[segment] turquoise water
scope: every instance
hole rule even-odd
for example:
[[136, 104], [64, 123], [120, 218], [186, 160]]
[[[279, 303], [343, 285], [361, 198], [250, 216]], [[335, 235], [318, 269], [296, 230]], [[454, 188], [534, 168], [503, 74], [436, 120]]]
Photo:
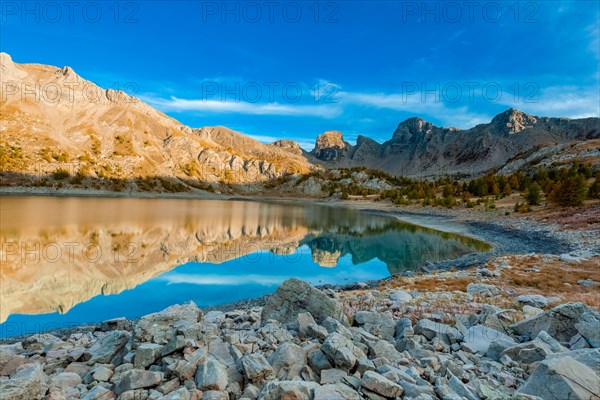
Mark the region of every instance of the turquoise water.
[[239, 201], [58, 198], [31, 197], [3, 197], [0, 208], [2, 224], [0, 232], [2, 244], [0, 299], [0, 336], [4, 337], [71, 326], [119, 317], [134, 318], [163, 309], [173, 304], [194, 301], [201, 307], [222, 304], [255, 297], [272, 292], [287, 278], [296, 277], [317, 285], [328, 283], [336, 284], [384, 278], [392, 274], [416, 269], [427, 261], [439, 261], [486, 249], [487, 245], [472, 239], [400, 222], [394, 219], [343, 208]]

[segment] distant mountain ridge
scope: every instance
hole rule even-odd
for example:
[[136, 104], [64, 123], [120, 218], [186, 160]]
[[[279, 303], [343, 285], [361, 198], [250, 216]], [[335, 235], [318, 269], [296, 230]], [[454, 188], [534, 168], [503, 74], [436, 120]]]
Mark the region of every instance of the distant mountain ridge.
[[313, 151], [307, 152], [292, 140], [279, 140], [271, 144], [263, 144], [247, 136], [221, 126], [215, 127], [191, 128], [121, 91], [101, 88], [81, 77], [70, 67], [59, 68], [40, 64], [17, 64], [5, 53], [0, 53], [0, 134], [0, 169], [3, 185], [14, 186], [44, 185], [45, 177], [77, 176], [66, 184], [84, 180], [84, 188], [136, 191], [185, 191], [222, 189], [235, 185], [241, 191], [261, 190], [263, 183], [290, 174], [304, 174], [319, 168], [364, 167], [382, 170], [395, 175], [428, 178], [450, 175], [470, 177], [504, 169], [513, 170], [524, 164], [520, 161], [534, 154], [557, 154], [564, 145], [600, 138], [600, 118], [573, 119], [538, 117], [512, 109], [499, 114], [488, 123], [464, 130], [440, 127], [415, 116], [400, 123], [389, 140], [381, 143], [360, 134], [355, 146], [344, 140], [342, 132], [328, 131], [318, 136]]
[[318, 137], [314, 148], [310, 153], [311, 161], [329, 168], [364, 166], [397, 175], [428, 177], [447, 175], [475, 176], [501, 168], [508, 162], [537, 148], [600, 138], [600, 118], [575, 119], [540, 117], [529, 115], [514, 109], [510, 109], [495, 116], [490, 123], [478, 125], [466, 130], [438, 127], [418, 117], [409, 118], [398, 125], [390, 140], [380, 143], [364, 136], [359, 136], [354, 147], [344, 140], [342, 134], [327, 132]]

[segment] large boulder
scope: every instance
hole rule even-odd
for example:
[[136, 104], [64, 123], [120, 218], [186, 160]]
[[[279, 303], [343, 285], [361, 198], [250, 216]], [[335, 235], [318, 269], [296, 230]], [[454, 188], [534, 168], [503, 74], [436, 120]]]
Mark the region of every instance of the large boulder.
[[124, 373], [120, 381], [115, 386], [114, 390], [117, 395], [119, 395], [125, 392], [138, 389], [156, 386], [160, 384], [163, 378], [163, 374], [159, 372], [155, 372], [138, 369], [133, 369]]
[[576, 360], [567, 353], [562, 356], [549, 358], [539, 363], [537, 367], [523, 386], [519, 389], [519, 393], [527, 394], [537, 396], [547, 400], [582, 399], [588, 400], [599, 399], [600, 387], [600, 377], [597, 372], [586, 365]]
[[347, 317], [344, 315], [341, 304], [307, 283], [295, 278], [292, 278], [285, 281], [268, 301], [265, 305], [262, 311], [261, 322], [264, 325], [268, 320], [273, 319], [285, 324], [289, 329], [298, 330], [297, 314], [304, 312], [309, 312], [314, 318], [319, 325], [328, 317], [332, 317], [347, 326], [348, 322]]
[[337, 333], [332, 333], [326, 339], [320, 349], [320, 350], [327, 358], [332, 365], [343, 370], [351, 370], [356, 363], [357, 359], [354, 349], [355, 347], [352, 341], [344, 335]]
[[545, 296], [537, 294], [531, 294], [529, 295], [524, 295], [518, 296], [516, 300], [517, 304], [522, 306], [527, 305], [531, 307], [543, 308], [547, 307], [549, 301]]
[[574, 325], [579, 334], [586, 340], [591, 347], [596, 348], [600, 348], [600, 318], [597, 313], [584, 313], [578, 322]]
[[392, 318], [391, 314], [387, 315], [376, 312], [366, 311], [358, 311], [354, 317], [354, 323], [361, 327], [366, 331], [385, 340], [393, 340], [395, 335], [396, 323]]
[[88, 361], [88, 365], [93, 365], [98, 363], [119, 365], [121, 362], [123, 357], [127, 352], [126, 346], [131, 336], [130, 332], [114, 330], [106, 334], [83, 353], [83, 359]]
[[274, 353], [270, 355], [268, 359], [278, 380], [293, 380], [299, 377], [307, 362], [307, 357], [303, 348], [293, 343], [285, 343], [280, 346], [277, 349]]
[[147, 315], [141, 318], [134, 328], [134, 337], [136, 342], [151, 342], [159, 344], [167, 344], [170, 340], [174, 339], [178, 331], [189, 329], [193, 325], [202, 320], [202, 313], [195, 303], [190, 302], [182, 305], [173, 305], [159, 312]]
[[226, 389], [228, 382], [228, 377], [226, 368], [218, 360], [212, 356], [208, 356], [199, 363], [196, 373], [196, 382], [197, 388], [204, 391], [209, 390], [215, 390], [220, 391]]
[[527, 364], [530, 364], [534, 362], [544, 360], [548, 355], [567, 351], [568, 350], [545, 332], [541, 331], [537, 338], [531, 341], [515, 345], [504, 350], [503, 355], [509, 356], [512, 360]]
[[510, 336], [488, 327], [481, 325], [477, 325], [469, 328], [465, 333], [462, 344], [462, 348], [473, 353], [477, 353], [486, 354], [493, 343], [499, 341], [505, 343], [517, 344]]
[[28, 400], [42, 398], [48, 389], [48, 378], [44, 373], [40, 364], [36, 363], [21, 365], [10, 379], [0, 381], [0, 399], [5, 400]]
[[249, 381], [254, 382], [261, 381], [267, 379], [272, 379], [274, 376], [274, 372], [272, 367], [262, 354], [257, 353], [253, 353], [245, 356], [241, 360], [241, 366], [244, 373], [246, 377]]
[[587, 314], [598, 316], [598, 313], [585, 304], [577, 302], [577, 303], [570, 302], [558, 306], [537, 316], [517, 323], [511, 326], [520, 335], [526, 336], [533, 340], [541, 331], [545, 331], [558, 341], [568, 343], [572, 337], [579, 333], [575, 325], [582, 320], [584, 315]]
[[403, 394], [403, 389], [400, 385], [373, 371], [366, 371], [363, 375], [361, 382], [362, 387], [367, 389], [382, 396], [389, 398], [394, 398], [398, 397]]

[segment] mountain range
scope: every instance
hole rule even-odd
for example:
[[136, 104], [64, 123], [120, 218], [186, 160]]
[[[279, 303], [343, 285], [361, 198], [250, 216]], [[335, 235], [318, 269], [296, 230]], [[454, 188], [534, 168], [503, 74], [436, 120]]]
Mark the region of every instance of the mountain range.
[[414, 117], [401, 122], [389, 140], [382, 143], [361, 135], [353, 145], [345, 141], [341, 132], [329, 131], [318, 136], [313, 151], [307, 152], [292, 140], [280, 140], [270, 144], [263, 144], [249, 137], [221, 126], [192, 128], [183, 124], [122, 91], [106, 90], [81, 77], [70, 67], [61, 68], [38, 64], [17, 64], [5, 53], [0, 53], [1, 107], [0, 130], [2, 138], [0, 145], [0, 159], [3, 185], [31, 185], [34, 180], [51, 175], [60, 169], [72, 176], [90, 177], [109, 182], [118, 180], [126, 182], [129, 190], [168, 189], [175, 185], [190, 189], [236, 184], [248, 188], [288, 174], [303, 174], [319, 168], [366, 167], [404, 176], [429, 178], [449, 175], [470, 177], [520, 166], [537, 154], [555, 155], [564, 150], [565, 146], [600, 139], [600, 118], [575, 119], [538, 117], [511, 109], [495, 116], [490, 122], [466, 130], [438, 127], [420, 118]]
[[312, 163], [319, 162], [328, 167], [347, 167], [364, 166], [385, 171], [392, 174], [413, 177], [434, 177], [450, 175], [458, 175], [472, 177], [502, 168], [511, 162], [544, 148], [553, 148], [562, 144], [593, 140], [600, 138], [600, 118], [573, 119], [538, 117], [513, 109], [509, 109], [493, 118], [490, 123], [478, 125], [466, 130], [438, 127], [420, 118], [414, 117], [401, 122], [389, 140], [381, 144], [365, 136], [359, 136], [355, 146], [343, 140], [342, 132], [332, 131], [326, 132], [318, 137], [315, 147], [310, 153]]

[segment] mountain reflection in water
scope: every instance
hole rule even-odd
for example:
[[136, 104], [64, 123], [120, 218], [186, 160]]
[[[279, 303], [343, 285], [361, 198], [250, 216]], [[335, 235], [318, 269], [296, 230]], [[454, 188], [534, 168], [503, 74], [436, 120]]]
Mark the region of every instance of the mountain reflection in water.
[[240, 201], [166, 199], [118, 199], [31, 197], [4, 197], [1, 202], [0, 319], [0, 336], [22, 333], [33, 324], [94, 322], [119, 316], [134, 317], [159, 310], [171, 304], [194, 300], [201, 306], [229, 302], [269, 293], [286, 278], [293, 276], [315, 283], [335, 283], [380, 278], [403, 271], [415, 269], [426, 262], [455, 258], [470, 252], [487, 250], [486, 244], [460, 235], [445, 233], [401, 222], [391, 218], [334, 207]]

